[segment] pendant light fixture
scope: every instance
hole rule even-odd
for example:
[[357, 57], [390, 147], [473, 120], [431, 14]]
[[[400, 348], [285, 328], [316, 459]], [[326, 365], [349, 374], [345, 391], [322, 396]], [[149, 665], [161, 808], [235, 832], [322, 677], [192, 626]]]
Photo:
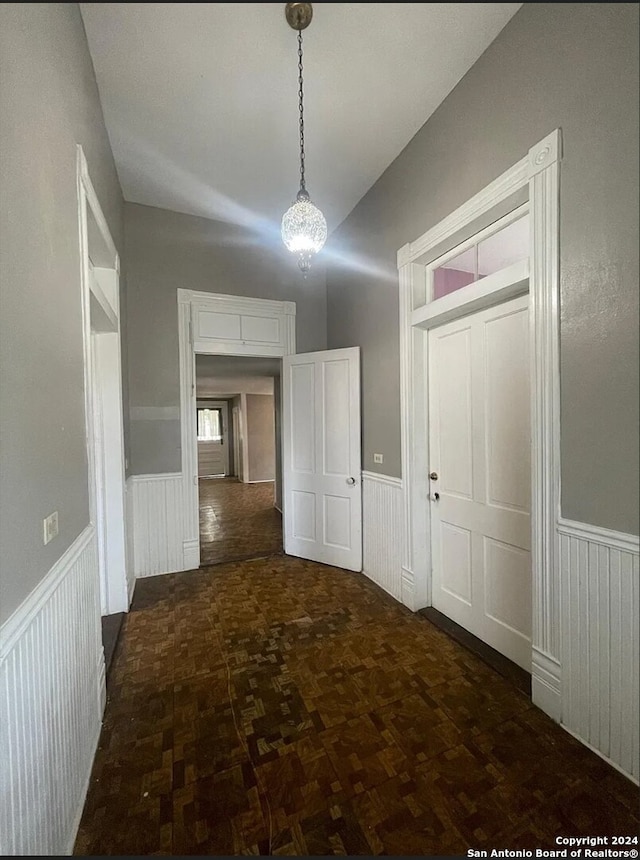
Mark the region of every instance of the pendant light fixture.
[[298, 58], [300, 157], [300, 186], [295, 202], [285, 213], [282, 219], [281, 231], [283, 241], [288, 250], [297, 255], [299, 268], [305, 275], [309, 270], [312, 258], [324, 246], [327, 236], [327, 228], [326, 221], [322, 213], [312, 202], [306, 189], [305, 180], [304, 115], [303, 78], [303, 55], [302, 32], [311, 23], [313, 12], [311, 3], [287, 3], [285, 9], [286, 20], [291, 27], [298, 32]]

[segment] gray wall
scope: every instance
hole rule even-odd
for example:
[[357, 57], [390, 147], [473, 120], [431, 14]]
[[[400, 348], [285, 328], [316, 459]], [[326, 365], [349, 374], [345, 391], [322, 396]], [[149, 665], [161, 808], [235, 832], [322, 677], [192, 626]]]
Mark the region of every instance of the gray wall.
[[247, 445], [248, 451], [248, 482], [275, 480], [275, 436], [274, 413], [274, 397], [270, 395], [259, 395], [247, 394], [246, 400]]
[[[93, 69], [77, 4], [0, 4], [0, 159], [2, 166], [0, 193], [0, 367], [1, 446], [0, 451], [0, 623], [16, 609], [89, 522], [88, 483], [85, 432], [81, 298], [76, 181], [76, 142], [83, 145], [91, 176], [116, 244], [122, 250], [122, 197], [104, 124]], [[42, 540], [43, 518], [55, 510], [59, 512], [59, 535], [45, 547]]]
[[[400, 476], [399, 364], [397, 250], [426, 231], [527, 153], [528, 148], [558, 126], [563, 130], [564, 156], [561, 168], [561, 286], [562, 512], [567, 518], [638, 534], [638, 8], [635, 4], [525, 4], [349, 216], [331, 240], [331, 247], [357, 255], [369, 268], [328, 270], [328, 343], [331, 348], [358, 345], [362, 347], [364, 468]], [[373, 451], [385, 454], [384, 466], [373, 465]]]
[[129, 404], [134, 410], [131, 416], [131, 471], [136, 474], [181, 471], [179, 417], [137, 420], [134, 411], [139, 407], [179, 407], [179, 364], [176, 289], [181, 288], [296, 302], [298, 352], [306, 352], [326, 348], [326, 288], [324, 270], [317, 265], [304, 281], [293, 259], [279, 245], [269, 248], [246, 230], [233, 225], [150, 207], [127, 203], [125, 207], [125, 239], [127, 270], [128, 357], [129, 371]]

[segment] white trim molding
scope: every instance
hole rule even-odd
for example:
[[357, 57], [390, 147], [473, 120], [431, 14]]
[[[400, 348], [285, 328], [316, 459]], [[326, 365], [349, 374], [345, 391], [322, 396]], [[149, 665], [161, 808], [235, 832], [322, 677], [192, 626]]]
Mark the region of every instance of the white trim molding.
[[[133, 578], [127, 568], [127, 537], [125, 531], [125, 465], [121, 358], [119, 256], [89, 174], [87, 162], [82, 146], [78, 144], [76, 148], [76, 171], [84, 372], [84, 385], [90, 522], [94, 525], [98, 544], [98, 558], [101, 593], [101, 612], [105, 614], [127, 611], [129, 607], [128, 595]], [[94, 266], [95, 254], [94, 241], [99, 246], [101, 266]]]
[[624, 552], [637, 555], [640, 549], [640, 537], [588, 524], [581, 523], [560, 517], [557, 526], [559, 534], [577, 538], [595, 544], [605, 546], [611, 549], [618, 549]]
[[71, 854], [85, 799], [100, 731], [105, 698], [103, 649], [101, 639], [97, 541], [94, 526], [87, 526], [30, 595], [0, 629], [0, 854], [53, 856]]
[[401, 541], [402, 537], [402, 483], [400, 479], [376, 473], [362, 471], [363, 508], [363, 573], [398, 601], [402, 601]]
[[[559, 181], [560, 132], [558, 128], [532, 148], [525, 157], [444, 220], [398, 251], [400, 319], [402, 454], [403, 471], [403, 603], [415, 610], [431, 604], [431, 575], [427, 477], [428, 473], [427, 336], [428, 321], [426, 273], [430, 255], [442, 254], [441, 245], [523, 189], [528, 189], [531, 245], [529, 283], [530, 305], [530, 342], [532, 361], [532, 546], [533, 594], [532, 679], [533, 701], [556, 719], [560, 718], [560, 681], [558, 581], [558, 542], [555, 526], [559, 511], [559, 364], [558, 359]], [[496, 297], [482, 295], [477, 301], [494, 302]], [[524, 271], [516, 279], [519, 290]], [[496, 288], [503, 291], [506, 285], [496, 282]]]
[[561, 519], [557, 526], [560, 538], [561, 647], [563, 676], [562, 689], [562, 724], [570, 732], [637, 783], [640, 778], [640, 702], [638, 654], [640, 650], [639, 622], [640, 610], [640, 573], [638, 537]]
[[296, 353], [295, 336], [296, 307], [294, 302], [278, 301], [195, 291], [178, 288], [177, 293], [180, 375], [180, 405], [182, 468], [181, 472], [183, 521], [183, 571], [199, 567], [200, 547], [198, 502], [197, 445], [195, 422], [195, 354], [244, 355], [258, 357], [281, 357]]

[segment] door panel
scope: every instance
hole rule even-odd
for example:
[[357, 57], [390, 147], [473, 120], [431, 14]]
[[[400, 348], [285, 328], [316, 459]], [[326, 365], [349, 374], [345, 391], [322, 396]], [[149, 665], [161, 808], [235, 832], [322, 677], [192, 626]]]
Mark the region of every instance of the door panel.
[[528, 333], [528, 295], [432, 330], [429, 334], [429, 359], [430, 471], [435, 474], [431, 482], [433, 601], [435, 607], [529, 671], [531, 648], [530, 499], [530, 431]]
[[439, 415], [438, 420], [449, 429], [448, 434], [439, 438], [439, 460], [441, 464], [443, 487], [450, 493], [471, 500], [473, 492], [473, 468], [472, 448], [473, 432], [470, 419], [471, 375], [471, 331], [469, 327], [462, 326], [441, 338], [436, 357], [439, 378], [447, 381], [442, 388], [442, 394], [433, 404]]
[[348, 475], [350, 471], [349, 428], [350, 418], [350, 395], [349, 376], [350, 368], [348, 359], [325, 361], [322, 366], [323, 406], [324, 415], [323, 432], [323, 452], [324, 474], [329, 475]]
[[486, 372], [486, 465], [488, 504], [530, 513], [530, 410], [528, 378], [529, 371], [528, 350], [528, 320], [526, 312], [489, 319], [484, 325]]
[[360, 387], [359, 348], [352, 348], [289, 356], [283, 359], [283, 461], [285, 506], [284, 529], [285, 551], [289, 554], [353, 570], [362, 570], [362, 521], [360, 426]]
[[290, 398], [291, 409], [296, 421], [295, 432], [291, 437], [292, 463], [292, 468], [295, 472], [313, 474], [315, 470], [315, 399], [314, 395], [315, 381], [315, 365], [310, 363], [291, 366]]

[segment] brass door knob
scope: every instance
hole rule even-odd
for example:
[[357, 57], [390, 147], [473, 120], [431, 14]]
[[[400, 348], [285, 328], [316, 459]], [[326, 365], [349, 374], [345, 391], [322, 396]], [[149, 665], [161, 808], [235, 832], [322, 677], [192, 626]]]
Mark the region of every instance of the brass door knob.
[[438, 473], [434, 471], [429, 474], [429, 476], [430, 480], [437, 481], [438, 479]]

